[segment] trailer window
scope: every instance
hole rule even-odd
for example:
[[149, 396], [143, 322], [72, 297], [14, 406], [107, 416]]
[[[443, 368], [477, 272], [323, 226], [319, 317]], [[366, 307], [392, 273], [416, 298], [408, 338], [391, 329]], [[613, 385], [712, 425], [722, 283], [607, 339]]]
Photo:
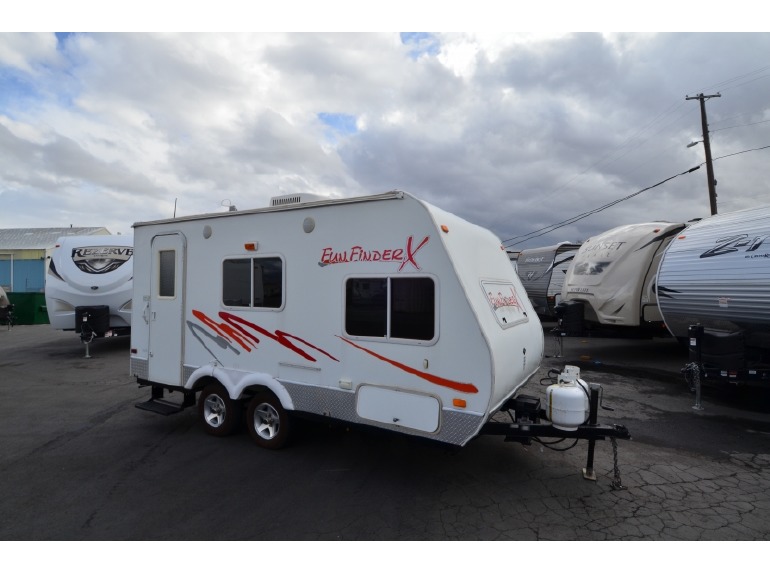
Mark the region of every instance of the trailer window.
[[348, 335], [358, 336], [407, 339], [429, 341], [435, 337], [435, 283], [431, 278], [419, 277], [399, 278], [351, 278], [346, 281], [345, 329]]
[[254, 258], [228, 259], [223, 262], [222, 275], [222, 283], [223, 303], [227, 306], [259, 308], [281, 308], [283, 300], [282, 260], [276, 256], [267, 258]]
[[175, 251], [170, 250], [159, 251], [159, 274], [158, 297], [175, 297]]

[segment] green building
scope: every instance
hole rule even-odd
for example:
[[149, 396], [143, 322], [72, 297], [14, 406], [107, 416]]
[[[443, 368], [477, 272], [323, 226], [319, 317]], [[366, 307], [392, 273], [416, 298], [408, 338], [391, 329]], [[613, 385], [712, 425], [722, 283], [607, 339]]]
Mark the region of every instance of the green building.
[[45, 280], [51, 252], [60, 237], [72, 235], [110, 235], [109, 231], [103, 227], [69, 227], [65, 228], [28, 228], [0, 229], [0, 284], [6, 292], [11, 303], [15, 305], [14, 313], [18, 324], [30, 324], [47, 323], [48, 319], [45, 307]]

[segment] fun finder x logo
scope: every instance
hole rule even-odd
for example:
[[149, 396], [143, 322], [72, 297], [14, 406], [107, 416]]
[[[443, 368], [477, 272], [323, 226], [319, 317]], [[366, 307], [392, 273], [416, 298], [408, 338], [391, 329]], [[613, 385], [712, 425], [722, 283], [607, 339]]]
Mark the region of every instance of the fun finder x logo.
[[322, 249], [321, 257], [319, 263], [320, 267], [335, 264], [366, 262], [382, 262], [399, 263], [398, 272], [409, 266], [417, 270], [422, 269], [414, 256], [429, 242], [430, 236], [425, 236], [418, 244], [410, 234], [404, 248], [366, 249], [358, 244], [344, 250], [337, 250], [332, 247], [326, 247]]

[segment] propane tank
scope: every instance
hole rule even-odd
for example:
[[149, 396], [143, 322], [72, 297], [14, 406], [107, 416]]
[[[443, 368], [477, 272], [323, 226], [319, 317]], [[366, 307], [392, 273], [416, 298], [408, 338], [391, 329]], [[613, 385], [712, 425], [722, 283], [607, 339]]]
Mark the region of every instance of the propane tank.
[[547, 416], [555, 428], [567, 431], [574, 431], [589, 418], [589, 397], [588, 384], [580, 378], [580, 370], [577, 366], [566, 365], [564, 371], [557, 377], [557, 383], [546, 388], [546, 410]]

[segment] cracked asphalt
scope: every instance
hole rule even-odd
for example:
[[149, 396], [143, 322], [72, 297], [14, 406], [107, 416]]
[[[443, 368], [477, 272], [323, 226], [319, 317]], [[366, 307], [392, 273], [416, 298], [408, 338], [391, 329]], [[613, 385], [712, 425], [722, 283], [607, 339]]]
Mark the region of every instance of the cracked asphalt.
[[543, 397], [549, 371], [575, 359], [583, 363], [582, 379], [603, 385], [601, 423], [625, 424], [633, 439], [617, 441], [617, 467], [623, 489], [612, 486], [616, 477], [611, 440], [596, 442], [595, 482], [582, 478], [588, 445], [583, 441], [565, 451], [569, 444], [507, 443], [498, 437], [481, 436], [460, 450], [402, 436], [319, 423], [300, 422], [291, 447], [273, 452], [257, 448], [245, 432], [222, 439], [206, 435], [192, 410], [166, 418], [133, 407], [150, 396], [128, 376], [129, 342], [125, 337], [92, 343], [88, 360], [77, 336], [40, 325], [0, 330], [0, 489], [0, 539], [7, 541], [196, 540], [309, 541], [765, 541], [770, 539], [770, 414], [766, 393], [703, 393], [700, 410], [693, 409], [695, 399], [682, 378], [659, 376], [660, 348], [647, 357], [644, 345], [638, 345], [638, 364], [612, 370], [607, 358], [593, 363], [579, 347], [567, 348], [563, 356], [546, 358], [539, 376], [528, 384], [524, 393]]

